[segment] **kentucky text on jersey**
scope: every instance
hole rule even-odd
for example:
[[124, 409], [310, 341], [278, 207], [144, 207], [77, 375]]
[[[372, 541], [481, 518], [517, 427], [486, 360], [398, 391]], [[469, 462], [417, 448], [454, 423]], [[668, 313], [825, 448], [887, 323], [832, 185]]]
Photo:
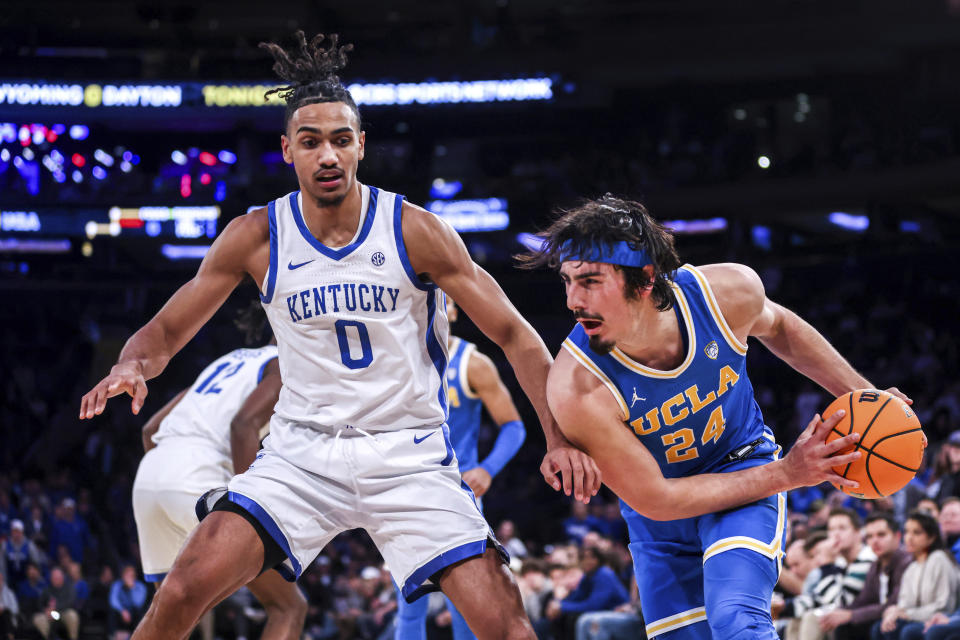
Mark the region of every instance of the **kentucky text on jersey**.
[[296, 294], [286, 297], [286, 304], [292, 321], [297, 322], [328, 313], [328, 304], [331, 312], [336, 313], [344, 309], [351, 312], [359, 310], [374, 313], [388, 313], [396, 311], [397, 300], [400, 293], [399, 289], [374, 284], [360, 283], [342, 283], [321, 286], [303, 290]]

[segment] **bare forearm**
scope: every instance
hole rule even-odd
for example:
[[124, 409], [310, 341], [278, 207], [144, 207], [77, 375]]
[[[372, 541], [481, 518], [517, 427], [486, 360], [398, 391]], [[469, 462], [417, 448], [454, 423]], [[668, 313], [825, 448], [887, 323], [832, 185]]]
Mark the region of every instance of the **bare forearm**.
[[158, 323], [151, 321], [127, 340], [118, 358], [117, 365], [134, 365], [146, 381], [159, 375], [165, 368], [174, 354], [168, 342], [166, 333]]
[[783, 318], [778, 332], [770, 336], [761, 337], [761, 341], [776, 355], [796, 370], [817, 383], [832, 394], [838, 396], [849, 391], [872, 387], [871, 383], [854, 369], [832, 345], [810, 325], [790, 310], [783, 309]]
[[231, 455], [235, 474], [241, 473], [249, 467], [253, 462], [260, 448], [259, 440], [257, 436], [259, 429], [252, 425], [231, 425]]
[[795, 488], [797, 484], [789, 478], [782, 459], [768, 464], [734, 472], [707, 474], [661, 480], [662, 489], [651, 493], [651, 488], [640, 483], [634, 484], [626, 495], [615, 489], [616, 493], [622, 497], [633, 494], [626, 502], [643, 515], [655, 520], [672, 520], [692, 517], [748, 504], [775, 494]]
[[546, 380], [553, 360], [543, 342], [530, 326], [525, 323], [515, 326], [509, 339], [502, 345], [505, 355], [513, 368], [519, 383], [536, 411], [545, 436], [548, 450], [556, 445], [567, 442], [548, 407], [546, 397]]

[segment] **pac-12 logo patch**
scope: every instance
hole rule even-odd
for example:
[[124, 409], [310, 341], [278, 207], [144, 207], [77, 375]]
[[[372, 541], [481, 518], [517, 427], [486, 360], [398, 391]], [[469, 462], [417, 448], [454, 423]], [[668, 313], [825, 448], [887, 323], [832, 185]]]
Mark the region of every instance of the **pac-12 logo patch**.
[[718, 356], [719, 350], [718, 345], [716, 341], [711, 341], [704, 349], [704, 353], [711, 359], [716, 360]]
[[371, 260], [372, 264], [378, 267], [381, 266], [385, 263], [385, 257], [383, 253], [378, 251], [371, 256]]

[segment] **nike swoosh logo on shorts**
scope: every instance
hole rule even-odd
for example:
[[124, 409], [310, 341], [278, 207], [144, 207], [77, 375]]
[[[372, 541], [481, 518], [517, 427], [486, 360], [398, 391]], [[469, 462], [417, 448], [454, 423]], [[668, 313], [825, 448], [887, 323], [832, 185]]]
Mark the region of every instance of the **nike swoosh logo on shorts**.
[[314, 261], [313, 259], [297, 264], [294, 264], [292, 261], [288, 263], [288, 269], [290, 270], [294, 270], [306, 265]]
[[414, 436], [413, 441], [414, 439], [414, 444], [419, 444], [428, 438], [436, 433], [436, 431], [434, 431], [420, 438], [416, 436]]

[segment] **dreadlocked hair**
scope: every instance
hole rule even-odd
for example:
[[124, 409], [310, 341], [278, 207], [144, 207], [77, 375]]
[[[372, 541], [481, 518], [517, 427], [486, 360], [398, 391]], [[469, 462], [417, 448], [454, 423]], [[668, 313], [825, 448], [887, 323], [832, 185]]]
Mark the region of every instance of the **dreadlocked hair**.
[[356, 116], [359, 124], [361, 120], [359, 110], [350, 93], [342, 83], [337, 73], [347, 66], [347, 53], [353, 50], [353, 44], [339, 45], [339, 34], [329, 35], [329, 46], [324, 49], [325, 34], [318, 34], [308, 41], [303, 31], [298, 29], [294, 35], [298, 42], [299, 51], [289, 52], [274, 42], [260, 42], [259, 47], [268, 51], [274, 59], [273, 71], [286, 85], [269, 90], [264, 95], [265, 100], [275, 93], [286, 103], [284, 132], [294, 112], [304, 105], [331, 102], [342, 102], [349, 106]]
[[244, 308], [237, 312], [234, 322], [235, 327], [244, 335], [244, 343], [249, 346], [259, 344], [263, 335], [265, 330], [269, 327], [268, 319], [259, 300], [254, 299]]
[[590, 255], [598, 248], [625, 241], [633, 250], [645, 250], [655, 271], [652, 279], [639, 267], [611, 265], [625, 275], [624, 293], [627, 298], [637, 298], [639, 290], [652, 285], [652, 298], [658, 310], [665, 311], [673, 307], [675, 297], [672, 286], [675, 271], [682, 264], [675, 249], [673, 234], [651, 216], [644, 205], [638, 202], [615, 197], [608, 193], [601, 198], [584, 202], [572, 210], [558, 210], [556, 220], [544, 231], [538, 235], [542, 243], [540, 248], [515, 256], [521, 269], [532, 269], [546, 267], [558, 270], [567, 256]]

